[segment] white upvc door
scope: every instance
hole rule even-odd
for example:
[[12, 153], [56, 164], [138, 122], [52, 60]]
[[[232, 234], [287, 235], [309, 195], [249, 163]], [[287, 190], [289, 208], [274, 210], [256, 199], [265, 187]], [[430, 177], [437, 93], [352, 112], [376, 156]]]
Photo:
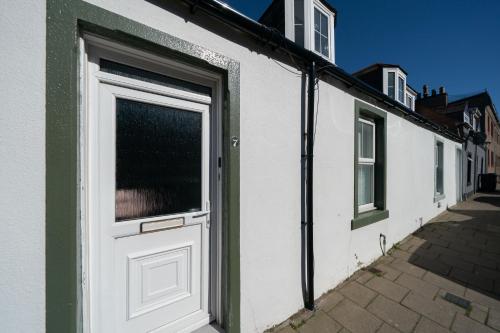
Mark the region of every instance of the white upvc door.
[[208, 297], [210, 200], [209, 195], [210, 105], [173, 96], [182, 96], [182, 91], [162, 95], [147, 89], [148, 83], [139, 89], [97, 80], [91, 91], [87, 117], [88, 139], [88, 167], [89, 243], [88, 286], [90, 302], [90, 331], [95, 333], [189, 332], [209, 323]]

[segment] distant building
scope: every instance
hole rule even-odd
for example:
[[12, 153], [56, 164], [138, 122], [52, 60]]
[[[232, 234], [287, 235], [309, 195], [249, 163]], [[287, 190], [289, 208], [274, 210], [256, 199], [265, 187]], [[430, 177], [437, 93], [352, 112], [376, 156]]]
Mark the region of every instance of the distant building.
[[463, 149], [462, 180], [463, 195], [466, 197], [476, 192], [478, 188], [478, 175], [495, 172], [495, 168], [498, 151], [499, 138], [498, 122], [492, 101], [488, 93], [483, 92], [460, 95], [448, 95], [444, 87], [440, 87], [438, 93], [434, 88], [430, 94], [428, 86], [424, 85], [423, 94], [418, 96], [416, 103], [416, 111], [427, 118], [455, 133], [464, 139]]

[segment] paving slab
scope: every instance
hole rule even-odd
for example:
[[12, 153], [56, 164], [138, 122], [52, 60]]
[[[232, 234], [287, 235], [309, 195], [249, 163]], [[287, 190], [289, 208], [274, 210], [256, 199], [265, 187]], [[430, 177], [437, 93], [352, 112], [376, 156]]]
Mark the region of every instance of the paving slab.
[[340, 289], [339, 288], [339, 292], [362, 307], [366, 307], [377, 295], [377, 293], [365, 287], [359, 283], [354, 281], [347, 284]]
[[437, 259], [441, 262], [447, 265], [452, 267], [456, 267], [462, 269], [462, 270], [472, 272], [474, 269], [474, 264], [463, 260], [463, 256], [461, 255], [442, 255]]
[[458, 268], [453, 268], [450, 274], [450, 277], [472, 286], [476, 287], [488, 292], [492, 292], [494, 287], [494, 280], [486, 278], [481, 276], [476, 272], [470, 272], [464, 271]]
[[375, 275], [373, 273], [366, 271], [363, 270], [361, 275], [356, 279], [356, 281], [362, 284], [364, 284], [374, 277]]
[[481, 324], [478, 322], [463, 315], [458, 314], [454, 322], [452, 327], [452, 331], [458, 333], [496, 333], [498, 332], [486, 326]]
[[399, 276], [395, 282], [411, 290], [411, 291], [432, 299], [439, 292], [439, 288], [421, 279], [420, 279], [408, 274], [404, 273], [400, 276]]
[[417, 325], [414, 332], [417, 333], [446, 333], [450, 331], [448, 330], [433, 321], [432, 321], [425, 317], [421, 317], [421, 319]]
[[397, 278], [402, 274], [402, 272], [390, 267], [389, 265], [385, 264], [379, 264], [375, 266], [375, 268], [381, 271], [383, 277], [392, 281], [393, 281]]
[[465, 293], [466, 287], [447, 278], [446, 278], [429, 271], [424, 275], [423, 280], [430, 283], [458, 296], [463, 296]]
[[386, 323], [384, 323], [381, 328], [376, 332], [379, 333], [399, 333], [402, 332], [394, 328]]
[[376, 332], [383, 322], [372, 314], [348, 299], [345, 299], [327, 313], [336, 321], [353, 333], [365, 333]]
[[488, 310], [486, 307], [486, 311], [479, 306], [475, 304], [472, 304], [469, 312], [467, 316], [474, 320], [475, 320], [484, 325], [488, 316]]
[[412, 292], [400, 303], [417, 313], [418, 313], [438, 323], [442, 326], [447, 328], [450, 327], [456, 312], [443, 305], [436, 302], [435, 301]]
[[390, 256], [395, 258], [407, 260], [413, 255], [405, 251], [399, 250], [401, 249], [397, 249], [390, 252]]
[[414, 276], [419, 278], [423, 276], [426, 272], [426, 270], [413, 264], [406, 261], [400, 259], [396, 259], [395, 261], [390, 264], [391, 267], [400, 271]]
[[483, 292], [479, 292], [475, 290], [468, 288], [467, 287], [464, 297], [469, 300], [489, 308], [500, 310], [500, 301], [499, 301], [492, 295]]
[[452, 266], [444, 262], [439, 260], [439, 258], [431, 258], [427, 256], [421, 256], [417, 258], [414, 258], [416, 259], [410, 261], [413, 265], [417, 266], [422, 269], [426, 270], [431, 271], [444, 276], [448, 275], [448, 274], [452, 268]]
[[420, 317], [418, 314], [387, 298], [381, 295], [379, 295], [366, 309], [379, 318], [384, 320], [384, 322], [394, 327], [403, 332], [411, 332], [416, 325]]
[[495, 329], [500, 331], [500, 310], [492, 309], [491, 309], [487, 318], [487, 325]]
[[324, 310], [326, 312], [330, 311], [330, 310], [344, 299], [344, 296], [337, 291], [333, 291], [323, 296], [318, 300], [317, 305], [318, 309]]
[[366, 283], [365, 286], [369, 288], [374, 290], [390, 299], [395, 301], [400, 302], [409, 291], [409, 289], [405, 287], [399, 285], [393, 282], [383, 278], [375, 276], [375, 277]]
[[320, 332], [329, 333], [335, 333], [339, 332], [342, 328], [342, 326], [322, 311], [316, 311], [315, 315], [305, 322], [306, 323], [302, 325], [297, 329], [301, 333], [316, 333]]
[[277, 331], [277, 333], [296, 333], [296, 332], [292, 327], [288, 326], [285, 327]]

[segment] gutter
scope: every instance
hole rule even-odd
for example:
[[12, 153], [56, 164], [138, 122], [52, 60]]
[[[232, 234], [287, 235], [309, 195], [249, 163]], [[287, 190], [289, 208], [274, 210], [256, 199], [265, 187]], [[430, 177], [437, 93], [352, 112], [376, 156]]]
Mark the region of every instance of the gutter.
[[250, 35], [259, 41], [268, 44], [273, 51], [278, 49], [305, 62], [304, 68], [299, 69], [305, 72], [309, 64], [315, 62], [318, 69], [318, 73], [329, 75], [344, 83], [349, 87], [354, 87], [364, 94], [400, 112], [403, 116], [411, 121], [427, 128], [457, 142], [463, 142], [463, 139], [451, 132], [411, 110], [402, 104], [394, 100], [387, 96], [333, 64], [319, 55], [302, 47], [288, 39], [275, 29], [266, 26], [240, 13], [229, 6], [217, 0], [182, 0], [191, 6], [191, 11], [194, 15], [199, 10], [213, 17], [234, 28]]

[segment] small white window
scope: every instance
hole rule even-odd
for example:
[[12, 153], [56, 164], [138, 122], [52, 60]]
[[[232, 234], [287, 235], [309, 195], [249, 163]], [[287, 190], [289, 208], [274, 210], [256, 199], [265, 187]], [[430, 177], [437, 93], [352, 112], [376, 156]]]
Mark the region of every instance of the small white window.
[[318, 8], [314, 6], [314, 47], [315, 51], [319, 53], [328, 58], [330, 53], [329, 46], [329, 16], [324, 12]]
[[404, 105], [405, 101], [405, 80], [403, 77], [399, 76], [398, 79], [398, 98], [399, 102], [403, 103]]
[[409, 94], [407, 94], [407, 107], [413, 110], [413, 96]]
[[468, 112], [466, 112], [468, 111], [464, 112], [464, 121], [465, 123], [470, 124], [470, 118]]
[[375, 200], [374, 186], [375, 184], [375, 123], [371, 121], [363, 119], [359, 119], [357, 128], [358, 142], [358, 198], [359, 212], [365, 212], [376, 208], [374, 204]]

